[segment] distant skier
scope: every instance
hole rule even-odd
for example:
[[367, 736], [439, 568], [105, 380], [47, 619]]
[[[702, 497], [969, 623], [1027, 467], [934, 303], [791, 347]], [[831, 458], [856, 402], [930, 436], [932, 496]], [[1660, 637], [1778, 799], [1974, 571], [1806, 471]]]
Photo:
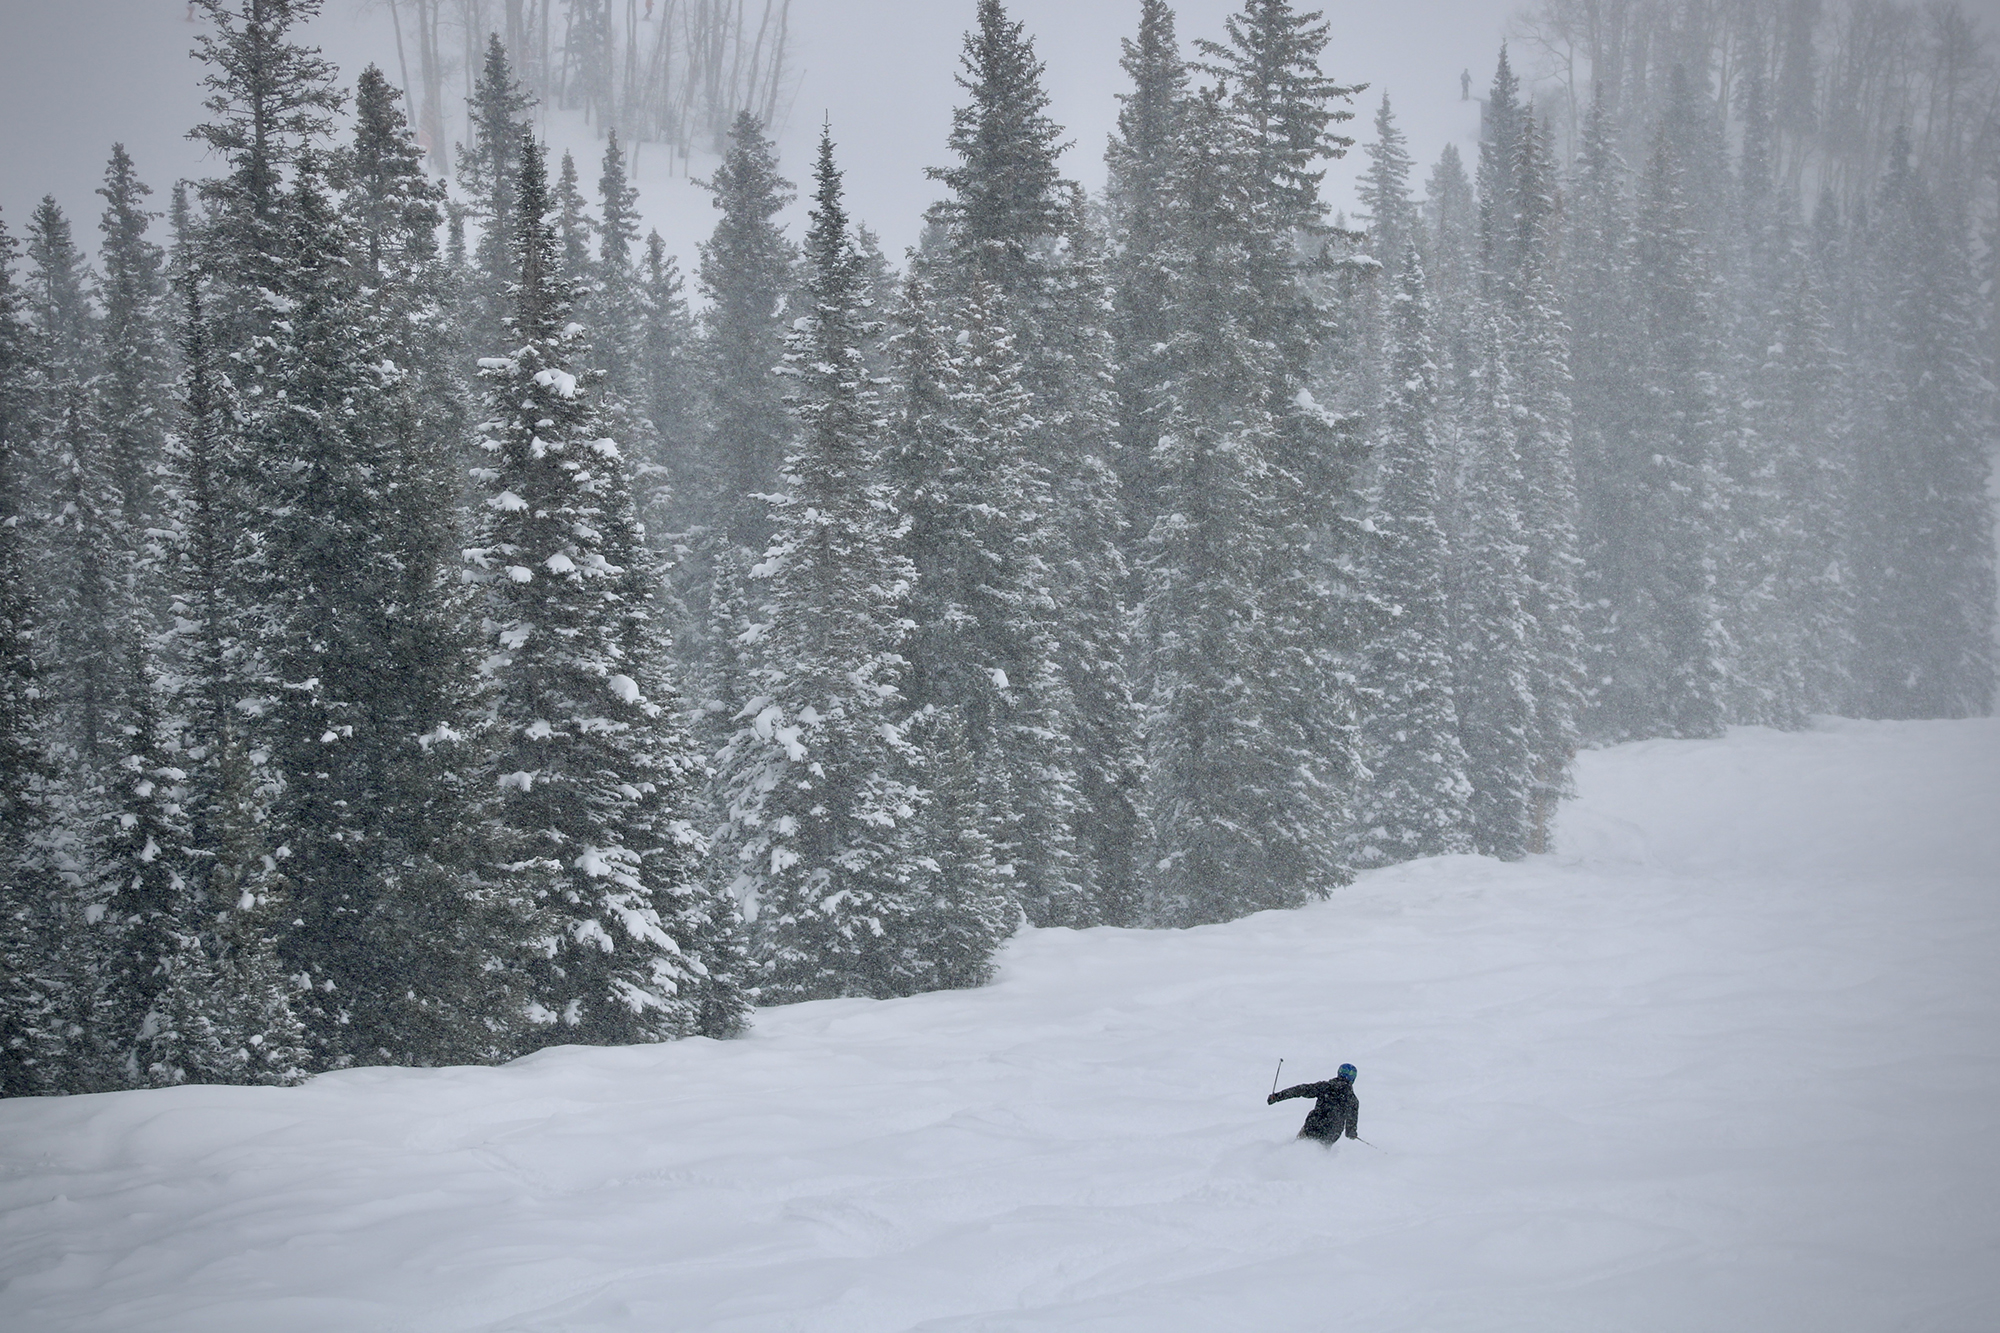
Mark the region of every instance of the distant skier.
[[1342, 1064], [1333, 1080], [1298, 1085], [1274, 1092], [1267, 1099], [1267, 1105], [1294, 1098], [1315, 1097], [1316, 1103], [1298, 1134], [1299, 1138], [1310, 1138], [1329, 1144], [1336, 1143], [1343, 1134], [1349, 1139], [1358, 1138], [1358, 1100], [1352, 1087], [1357, 1071], [1352, 1064]]
[[1470, 101], [1470, 91], [1472, 84], [1472, 77], [1468, 68], [1461, 73], [1461, 101]]

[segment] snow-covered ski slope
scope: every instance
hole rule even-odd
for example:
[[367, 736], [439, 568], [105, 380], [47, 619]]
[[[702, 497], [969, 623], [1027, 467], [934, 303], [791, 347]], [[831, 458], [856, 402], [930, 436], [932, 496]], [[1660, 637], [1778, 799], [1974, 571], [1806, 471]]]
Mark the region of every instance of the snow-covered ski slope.
[[[1323, 906], [1185, 933], [1038, 931], [1015, 942], [994, 987], [890, 1003], [831, 1002], [763, 1012], [746, 1040], [637, 1049], [550, 1051], [503, 1069], [352, 1072], [289, 1091], [199, 1088], [0, 1105], [0, 1329], [214, 1333], [423, 1330], [1130, 1331], [1292, 1329], [1554, 1331], [1994, 1330], [2000, 1314], [2000, 721], [1900, 724], [1831, 723], [1804, 735], [1739, 730], [1720, 742], [1649, 742], [1585, 756], [1557, 855], [1513, 865], [1456, 857], [1376, 872]], [[1289, 1083], [1357, 1063], [1365, 1137], [1332, 1153], [1290, 1138], [1307, 1104], [1263, 1105], [1279, 1055]]]

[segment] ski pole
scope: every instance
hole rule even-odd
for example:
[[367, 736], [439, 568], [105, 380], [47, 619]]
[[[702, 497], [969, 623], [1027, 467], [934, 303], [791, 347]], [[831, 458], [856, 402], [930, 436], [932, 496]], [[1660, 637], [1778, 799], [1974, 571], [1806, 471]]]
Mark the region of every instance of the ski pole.
[[1274, 1073], [1274, 1078], [1271, 1091], [1274, 1096], [1277, 1089], [1278, 1078], [1282, 1070], [1283, 1058], [1279, 1059], [1277, 1069]]

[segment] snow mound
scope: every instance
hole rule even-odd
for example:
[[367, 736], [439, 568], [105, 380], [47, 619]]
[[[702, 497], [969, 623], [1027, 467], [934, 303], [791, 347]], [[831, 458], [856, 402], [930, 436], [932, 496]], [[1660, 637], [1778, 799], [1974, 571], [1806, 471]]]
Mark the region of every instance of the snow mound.
[[[1742, 729], [1720, 742], [1651, 742], [1585, 755], [1557, 854], [1513, 865], [1459, 856], [1384, 869], [1318, 907], [1186, 932], [1030, 931], [1010, 945], [995, 986], [886, 1003], [837, 1001], [764, 1011], [745, 1040], [549, 1051], [500, 1069], [354, 1070], [293, 1090], [197, 1088], [0, 1104], [0, 1328], [47, 1331], [649, 1330], [1165, 1333], [1274, 1327], [1404, 1330], [1862, 1330], [1990, 1328], [2000, 1291], [2000, 1158], [1991, 1129], [2000, 1081], [2000, 722], [1827, 724], [1801, 735]], [[1364, 1143], [1328, 1150], [1290, 1140], [1305, 1105], [1263, 1105], [1278, 1056], [1289, 1084], [1357, 1063]]]

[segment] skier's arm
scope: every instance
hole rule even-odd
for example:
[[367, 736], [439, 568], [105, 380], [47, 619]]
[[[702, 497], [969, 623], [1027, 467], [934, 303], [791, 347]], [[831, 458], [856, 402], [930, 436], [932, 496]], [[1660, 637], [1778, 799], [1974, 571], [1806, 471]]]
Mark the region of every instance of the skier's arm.
[[1297, 1085], [1271, 1094], [1267, 1099], [1267, 1104], [1272, 1104], [1283, 1100], [1308, 1097], [1317, 1098], [1325, 1087], [1323, 1083]]
[[1358, 1098], [1350, 1091], [1348, 1099], [1347, 1121], [1345, 1131], [1345, 1137], [1352, 1139], [1358, 1139]]

